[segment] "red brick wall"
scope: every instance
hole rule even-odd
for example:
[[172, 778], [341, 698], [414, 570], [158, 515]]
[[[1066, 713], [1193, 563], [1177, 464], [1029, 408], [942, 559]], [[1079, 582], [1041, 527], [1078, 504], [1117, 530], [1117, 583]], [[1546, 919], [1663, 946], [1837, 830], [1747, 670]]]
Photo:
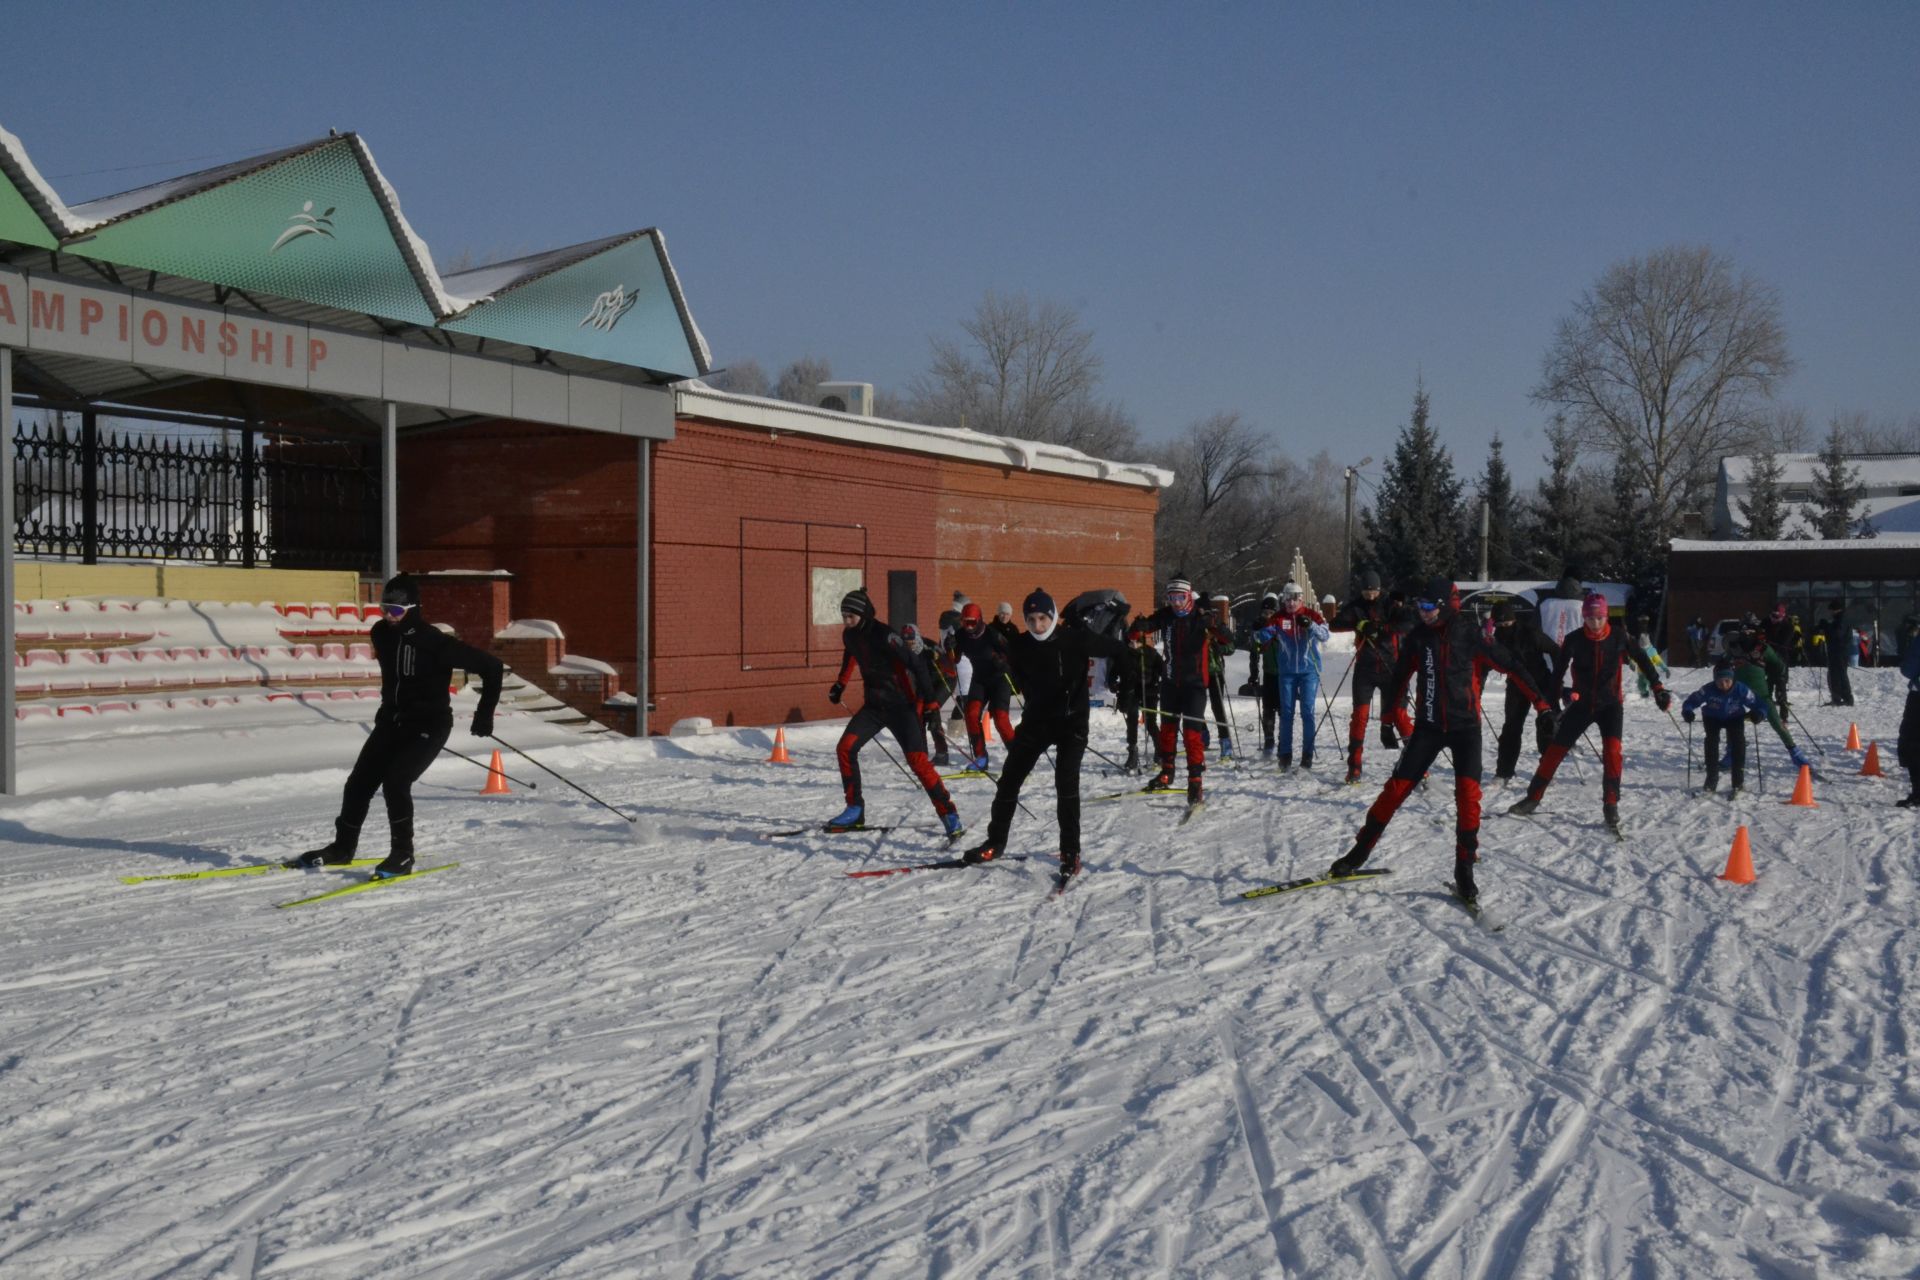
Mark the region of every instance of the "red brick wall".
[[[720, 724], [764, 724], [845, 715], [825, 700], [840, 659], [840, 625], [810, 625], [810, 571], [816, 567], [864, 568], [868, 590], [885, 616], [888, 570], [916, 570], [920, 626], [931, 630], [957, 587], [990, 610], [1002, 598], [1018, 605], [1035, 585], [1045, 585], [1061, 603], [1090, 586], [1120, 586], [1138, 606], [1152, 602], [1153, 524], [1158, 494], [1136, 488], [682, 418], [653, 456], [653, 732], [701, 714]], [[626, 689], [637, 688], [633, 666], [636, 441], [607, 435], [505, 423], [408, 439], [401, 446], [402, 566], [410, 570], [502, 568], [513, 572], [513, 614], [554, 619], [566, 631], [569, 651], [615, 663]]]

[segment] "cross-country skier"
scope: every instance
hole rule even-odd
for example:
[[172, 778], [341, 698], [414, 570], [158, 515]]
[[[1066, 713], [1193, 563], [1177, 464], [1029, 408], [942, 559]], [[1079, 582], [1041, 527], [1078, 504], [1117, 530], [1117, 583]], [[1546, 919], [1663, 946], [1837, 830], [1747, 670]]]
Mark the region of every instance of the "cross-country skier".
[[1736, 637], [1730, 644], [1726, 658], [1732, 662], [1735, 679], [1762, 698], [1767, 720], [1789, 753], [1793, 766], [1811, 766], [1812, 762], [1797, 745], [1783, 718], [1787, 713], [1787, 669], [1783, 657], [1769, 644], [1765, 630], [1755, 629]]
[[1153, 791], [1171, 789], [1174, 773], [1176, 738], [1186, 746], [1189, 806], [1202, 804], [1205, 745], [1202, 733], [1207, 707], [1207, 690], [1210, 674], [1209, 649], [1224, 638], [1221, 625], [1197, 604], [1192, 587], [1185, 578], [1175, 577], [1166, 584], [1163, 607], [1133, 623], [1131, 634], [1143, 637], [1159, 632], [1166, 666], [1159, 702], [1161, 714], [1158, 745], [1159, 771], [1145, 790]]
[[998, 604], [994, 618], [987, 625], [995, 631], [1009, 644], [1021, 633], [1014, 619], [1012, 603], [1003, 601]]
[[1108, 662], [1108, 679], [1127, 727], [1128, 751], [1124, 768], [1130, 773], [1139, 768], [1138, 736], [1143, 719], [1150, 753], [1157, 750], [1159, 697], [1166, 669], [1164, 660], [1149, 637], [1122, 655]]
[[1217, 618], [1224, 638], [1209, 648], [1209, 700], [1219, 737], [1221, 759], [1231, 759], [1234, 753], [1230, 720], [1224, 699], [1228, 690], [1226, 659], [1236, 651], [1231, 629], [1230, 598], [1222, 593], [1207, 597], [1207, 603]]
[[1253, 642], [1252, 637], [1279, 609], [1278, 593], [1268, 592], [1262, 597], [1251, 624], [1246, 631], [1246, 646], [1250, 656], [1248, 681], [1240, 689], [1240, 694], [1257, 698], [1262, 727], [1262, 754], [1270, 758], [1274, 753], [1274, 723], [1278, 698], [1277, 681], [1270, 662], [1266, 661], [1266, 647]]
[[439, 754], [451, 734], [453, 722], [449, 691], [452, 673], [457, 670], [482, 677], [482, 692], [469, 729], [475, 737], [490, 738], [504, 670], [501, 661], [431, 626], [421, 615], [417, 582], [403, 573], [384, 584], [380, 616], [368, 633], [381, 671], [381, 701], [373, 725], [345, 785], [333, 841], [284, 862], [287, 867], [304, 868], [351, 863], [375, 790], [384, 794], [391, 837], [390, 853], [372, 872], [377, 879], [411, 874], [414, 860], [412, 785]]
[[1004, 743], [1012, 738], [1013, 726], [1010, 717], [1012, 691], [1007, 658], [1008, 641], [1003, 632], [984, 620], [979, 606], [970, 603], [962, 608], [960, 623], [949, 646], [949, 658], [955, 661], [966, 658], [972, 670], [971, 680], [964, 698], [964, 716], [969, 738], [969, 770], [984, 772], [990, 767], [982, 719], [989, 714]]
[[931, 696], [921, 699], [920, 716], [923, 728], [934, 744], [931, 762], [936, 768], [950, 765], [949, 749], [940, 709], [946, 698], [951, 695], [951, 678], [945, 673], [942, 656], [926, 644], [917, 626], [909, 622], [900, 628], [900, 634], [907, 644], [916, 689], [931, 689]]
[[[1494, 639], [1516, 657], [1531, 684], [1552, 702], [1558, 691], [1551, 677], [1555, 648], [1537, 626], [1521, 622], [1514, 603], [1505, 600], [1493, 608]], [[1532, 712], [1532, 701], [1514, 682], [1508, 681], [1503, 698], [1504, 716], [1498, 739], [1495, 778], [1504, 782], [1514, 776], [1528, 718], [1534, 719], [1537, 752], [1544, 755], [1552, 739], [1552, 716]]]
[[1444, 748], [1450, 753], [1455, 777], [1456, 831], [1455, 886], [1461, 899], [1471, 905], [1478, 901], [1472, 864], [1478, 859], [1482, 762], [1480, 687], [1485, 670], [1501, 670], [1531, 698], [1536, 711], [1551, 709], [1540, 692], [1530, 686], [1516, 656], [1485, 636], [1475, 620], [1461, 614], [1453, 601], [1453, 584], [1444, 577], [1427, 582], [1416, 600], [1419, 622], [1402, 643], [1389, 687], [1392, 705], [1399, 705], [1410, 681], [1418, 681], [1414, 728], [1385, 787], [1370, 809], [1350, 851], [1331, 865], [1329, 876], [1347, 876], [1363, 865], [1398, 808]]
[[1061, 885], [1080, 871], [1080, 769], [1088, 741], [1089, 719], [1088, 670], [1093, 657], [1123, 662], [1129, 643], [1119, 638], [1125, 624], [1125, 600], [1118, 600], [1118, 609], [1083, 618], [1072, 613], [1058, 621], [1054, 600], [1043, 588], [1037, 588], [1025, 598], [1023, 612], [1029, 630], [1010, 645], [1009, 659], [1025, 701], [1022, 719], [1010, 743], [997, 786], [986, 840], [962, 855], [968, 863], [991, 861], [1005, 850], [1021, 787], [1044, 752], [1053, 747], [1060, 843]]
[[1379, 573], [1369, 570], [1362, 575], [1360, 592], [1333, 618], [1330, 629], [1354, 631], [1356, 651], [1351, 670], [1351, 713], [1348, 736], [1347, 783], [1359, 782], [1366, 734], [1375, 689], [1382, 691], [1381, 742], [1388, 750], [1399, 747], [1400, 737], [1411, 733], [1413, 727], [1404, 707], [1385, 698], [1400, 649], [1402, 630], [1393, 626], [1392, 605], [1382, 597]]
[[1581, 628], [1584, 593], [1577, 578], [1570, 573], [1563, 575], [1551, 597], [1540, 600], [1538, 604], [1539, 624], [1542, 631], [1556, 647], [1564, 645], [1566, 637]]
[[1302, 589], [1290, 580], [1282, 586], [1280, 608], [1256, 634], [1256, 642], [1268, 646], [1268, 659], [1277, 673], [1278, 733], [1278, 767], [1282, 772], [1292, 768], [1294, 712], [1297, 706], [1303, 719], [1301, 767], [1312, 768], [1317, 722], [1317, 704], [1321, 663], [1321, 647], [1329, 637], [1329, 628], [1321, 614], [1306, 606]]
[[1618, 802], [1623, 761], [1623, 663], [1630, 661], [1648, 678], [1657, 708], [1666, 713], [1672, 699], [1646, 655], [1627, 638], [1624, 629], [1610, 626], [1606, 598], [1594, 591], [1582, 603], [1582, 627], [1567, 636], [1554, 666], [1556, 687], [1571, 673], [1573, 687], [1562, 695], [1564, 708], [1552, 743], [1544, 753], [1529, 784], [1527, 796], [1508, 808], [1510, 813], [1524, 815], [1534, 813], [1567, 750], [1577, 742], [1590, 725], [1599, 725], [1603, 742], [1603, 818], [1609, 828], [1618, 832]]
[[949, 838], [961, 835], [964, 829], [948, 793], [928, 758], [918, 709], [932, 691], [915, 684], [910, 650], [902, 637], [876, 618], [874, 607], [864, 588], [856, 588], [842, 598], [844, 659], [837, 680], [829, 689], [829, 700], [838, 705], [856, 668], [865, 687], [864, 705], [853, 715], [836, 748], [847, 808], [824, 826], [827, 831], [857, 830], [864, 826], [864, 805], [858, 751], [883, 728], [887, 729], [901, 747], [907, 767], [924, 787]]
[[1767, 702], [1752, 689], [1736, 679], [1735, 666], [1731, 659], [1723, 658], [1715, 664], [1712, 680], [1687, 697], [1682, 705], [1682, 718], [1691, 724], [1698, 713], [1705, 721], [1705, 791], [1712, 792], [1717, 789], [1721, 762], [1720, 738], [1724, 732], [1728, 740], [1731, 765], [1730, 796], [1736, 796], [1743, 790], [1746, 755], [1745, 724], [1750, 721], [1757, 724], [1764, 716]]

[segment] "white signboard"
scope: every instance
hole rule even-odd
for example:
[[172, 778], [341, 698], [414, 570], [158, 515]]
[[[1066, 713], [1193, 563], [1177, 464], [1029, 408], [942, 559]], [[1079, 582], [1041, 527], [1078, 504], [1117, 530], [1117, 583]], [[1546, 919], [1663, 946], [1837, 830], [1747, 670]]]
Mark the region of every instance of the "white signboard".
[[845, 595], [862, 585], [862, 570], [855, 569], [815, 567], [812, 571], [811, 584], [811, 612], [813, 625], [842, 625], [841, 601]]

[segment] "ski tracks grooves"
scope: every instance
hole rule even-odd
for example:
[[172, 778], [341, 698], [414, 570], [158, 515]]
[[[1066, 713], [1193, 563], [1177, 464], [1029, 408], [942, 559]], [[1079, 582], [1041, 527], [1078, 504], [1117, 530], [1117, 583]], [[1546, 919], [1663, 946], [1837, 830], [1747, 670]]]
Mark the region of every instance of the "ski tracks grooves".
[[1259, 1117], [1257, 1101], [1249, 1084], [1236, 1047], [1231, 1020], [1223, 1017], [1216, 1025], [1215, 1032], [1227, 1070], [1241, 1135], [1258, 1197], [1264, 1211], [1265, 1227], [1274, 1244], [1278, 1264], [1285, 1272], [1301, 1272], [1306, 1268], [1297, 1246], [1281, 1222], [1281, 1195], [1275, 1184], [1275, 1163], [1267, 1133]]

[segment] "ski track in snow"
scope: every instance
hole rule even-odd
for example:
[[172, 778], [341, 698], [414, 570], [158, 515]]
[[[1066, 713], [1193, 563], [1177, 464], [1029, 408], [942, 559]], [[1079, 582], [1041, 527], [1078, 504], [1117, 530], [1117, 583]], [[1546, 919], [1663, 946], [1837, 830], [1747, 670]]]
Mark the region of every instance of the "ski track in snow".
[[[1902, 701], [1890, 673], [1856, 673], [1857, 708], [1797, 708], [1828, 750], [1815, 811], [1787, 807], [1784, 767], [1740, 801], [1686, 794], [1680, 740], [1649, 702], [1629, 700], [1623, 842], [1600, 829], [1598, 766], [1563, 770], [1534, 819], [1504, 815], [1519, 790], [1488, 789], [1480, 886], [1507, 930], [1489, 934], [1446, 899], [1453, 812], [1445, 758], [1392, 824], [1374, 857], [1391, 879], [1245, 902], [1241, 890], [1319, 869], [1344, 850], [1394, 757], [1370, 742], [1364, 787], [1339, 786], [1336, 750], [1311, 774], [1277, 775], [1257, 758], [1208, 772], [1208, 810], [1182, 828], [1177, 804], [1129, 799], [1084, 808], [1085, 873], [1056, 900], [1052, 786], [1043, 769], [1012, 832], [1030, 862], [855, 881], [845, 871], [951, 856], [920, 793], [877, 758], [867, 771], [869, 811], [893, 832], [766, 839], [839, 808], [830, 724], [793, 728], [794, 768], [766, 767], [760, 731], [647, 744], [549, 739], [539, 758], [641, 818], [635, 831], [561, 786], [481, 801], [470, 766], [437, 764], [417, 790], [422, 862], [460, 860], [460, 870], [289, 913], [271, 907], [335, 882], [296, 873], [124, 886], [115, 879], [282, 856], [324, 834], [347, 761], [319, 757], [310, 773], [248, 774], [248, 733], [184, 734], [170, 750], [232, 753], [231, 778], [212, 786], [204, 758], [172, 789], [115, 791], [111, 740], [41, 766], [54, 797], [0, 808], [0, 890], [10, 908], [0, 980], [0, 1273], [10, 1277], [483, 1278], [874, 1276], [1898, 1277], [1920, 1273], [1920, 1083], [1912, 1066], [1920, 819], [1890, 806], [1901, 782], [1857, 778], [1860, 755], [1839, 750], [1849, 721], [1889, 745]], [[1742, 889], [1715, 879], [1738, 824], [1750, 828], [1760, 883]], [[962, 779], [952, 789], [965, 817], [983, 824], [992, 786]], [[1094, 745], [1116, 753], [1124, 728], [1103, 710]], [[1095, 768], [1082, 789], [1099, 795], [1128, 784]]]

